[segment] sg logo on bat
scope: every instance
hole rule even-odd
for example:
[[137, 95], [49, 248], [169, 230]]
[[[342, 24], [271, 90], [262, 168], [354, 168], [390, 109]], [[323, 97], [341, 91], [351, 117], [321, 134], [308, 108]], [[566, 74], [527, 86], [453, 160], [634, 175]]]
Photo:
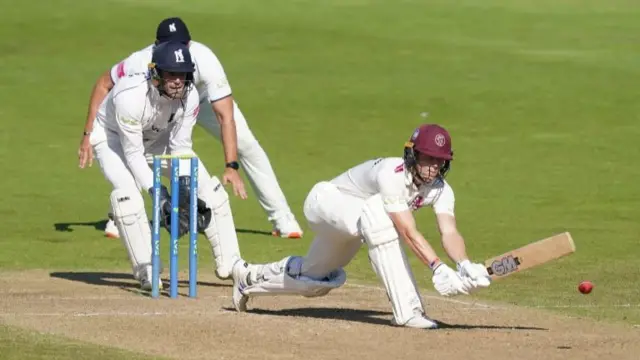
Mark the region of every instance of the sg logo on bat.
[[502, 276], [512, 272], [516, 271], [521, 263], [520, 259], [511, 255], [508, 255], [502, 258], [494, 260], [491, 264], [487, 269], [489, 275], [493, 275]]

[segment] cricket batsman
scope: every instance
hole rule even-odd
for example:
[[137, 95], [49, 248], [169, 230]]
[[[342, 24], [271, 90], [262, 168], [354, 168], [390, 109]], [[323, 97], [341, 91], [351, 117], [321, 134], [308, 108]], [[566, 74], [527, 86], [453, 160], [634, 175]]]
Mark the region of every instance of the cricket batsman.
[[[237, 311], [246, 311], [248, 301], [252, 296], [269, 295], [301, 295], [307, 297], [322, 296], [343, 285], [347, 279], [344, 268], [354, 257], [363, 243], [367, 246], [369, 259], [376, 274], [384, 285], [393, 310], [392, 325], [430, 329], [437, 328], [437, 323], [426, 316], [424, 306], [408, 261], [401, 245], [402, 240], [431, 271], [431, 276], [435, 290], [444, 296], [453, 296], [490, 286], [490, 277], [483, 265], [471, 262], [466, 253], [464, 240], [457, 228], [454, 212], [454, 192], [445, 179], [453, 158], [450, 134], [437, 124], [425, 124], [416, 129], [404, 148], [404, 156], [372, 159], [353, 167], [331, 180], [318, 182], [311, 190], [304, 203], [304, 214], [315, 236], [306, 257], [288, 256], [277, 262], [266, 264], [250, 264], [240, 259], [233, 267], [234, 283], [232, 301]], [[412, 212], [429, 205], [435, 213], [443, 247], [451, 260], [456, 263], [456, 271], [444, 263], [418, 230]]]
[[[141, 190], [153, 197], [153, 173], [148, 162], [147, 156], [164, 154], [197, 156], [192, 148], [192, 132], [199, 109], [199, 94], [193, 83], [195, 67], [188, 47], [180, 42], [166, 42], [154, 48], [147, 72], [123, 76], [109, 93], [98, 110], [90, 141], [103, 174], [113, 187], [110, 198], [114, 219], [131, 262], [134, 278], [140, 282], [142, 289], [151, 290], [151, 230]], [[216, 177], [210, 175], [200, 161], [198, 175], [198, 226], [211, 243], [217, 268], [215, 273], [221, 278], [228, 278], [233, 264], [239, 257], [239, 248], [227, 193]], [[190, 168], [188, 160], [181, 160], [179, 179], [180, 204], [172, 204], [168, 189], [163, 185], [160, 193], [162, 224], [170, 231], [170, 215], [172, 207], [179, 207], [179, 237], [189, 232], [189, 206]], [[164, 176], [170, 177], [168, 162], [163, 164]]]
[[[196, 121], [211, 134], [222, 141], [226, 165], [221, 181], [225, 185], [230, 182], [235, 194], [244, 199], [247, 197], [243, 182], [238, 172], [241, 163], [261, 205], [267, 214], [273, 228], [272, 233], [277, 236], [288, 238], [300, 238], [303, 233], [292, 212], [282, 191], [267, 155], [251, 131], [245, 118], [234, 99], [230, 85], [224, 70], [218, 58], [206, 45], [192, 40], [186, 24], [178, 17], [164, 19], [157, 27], [155, 43], [131, 54], [124, 60], [115, 65], [98, 79], [93, 89], [84, 133], [79, 150], [79, 165], [82, 169], [87, 164], [91, 165], [93, 154], [87, 138], [92, 132], [96, 109], [107, 94], [119, 80], [130, 74], [145, 73], [155, 46], [170, 39], [187, 44], [196, 67], [192, 78], [200, 96], [199, 100], [201, 107]], [[118, 237], [118, 233], [113, 228], [113, 223], [109, 221], [105, 232], [107, 236]]]

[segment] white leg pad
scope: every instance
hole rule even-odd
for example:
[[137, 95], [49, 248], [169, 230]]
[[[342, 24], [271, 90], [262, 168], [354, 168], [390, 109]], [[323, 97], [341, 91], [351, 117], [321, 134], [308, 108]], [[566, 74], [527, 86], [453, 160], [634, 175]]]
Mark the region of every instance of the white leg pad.
[[303, 266], [304, 258], [296, 256], [289, 256], [278, 262], [264, 265], [251, 265], [247, 280], [248, 286], [241, 291], [246, 295], [250, 296], [271, 295], [299, 295], [307, 297], [313, 297], [324, 296], [332, 290], [341, 287], [346, 281], [346, 272], [341, 268], [333, 271], [324, 279], [316, 280], [300, 274]]
[[366, 201], [359, 223], [360, 230], [369, 248], [368, 252], [370, 261], [376, 273], [384, 285], [389, 299], [392, 305], [395, 322], [400, 325], [404, 324], [418, 313], [424, 313], [424, 307], [411, 269], [406, 255], [401, 246], [397, 232], [390, 218], [384, 209], [382, 199], [377, 195]]
[[225, 279], [231, 275], [233, 265], [240, 257], [240, 253], [237, 235], [232, 213], [228, 199], [228, 195], [217, 177], [212, 176], [208, 182], [199, 184], [199, 197], [206, 202], [208, 207], [212, 210], [212, 219], [209, 225], [204, 232], [211, 245], [213, 254], [216, 264], [216, 272], [218, 277]]
[[135, 278], [139, 280], [146, 269], [151, 263], [151, 231], [149, 221], [146, 213], [142, 196], [137, 189], [116, 189], [111, 192], [110, 199], [115, 223], [118, 228], [120, 235], [120, 239], [127, 250]]

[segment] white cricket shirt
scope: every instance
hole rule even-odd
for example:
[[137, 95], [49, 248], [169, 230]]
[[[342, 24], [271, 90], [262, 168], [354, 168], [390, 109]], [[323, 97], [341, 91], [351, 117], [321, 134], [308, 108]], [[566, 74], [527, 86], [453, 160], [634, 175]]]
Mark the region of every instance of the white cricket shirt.
[[330, 181], [337, 186], [340, 191], [360, 198], [366, 198], [378, 194], [382, 196], [386, 212], [399, 212], [407, 210], [413, 211], [425, 206], [432, 206], [436, 214], [447, 214], [454, 215], [455, 198], [452, 188], [444, 179], [437, 179], [431, 184], [427, 184], [417, 187], [413, 183], [411, 174], [406, 171], [403, 159], [399, 157], [388, 157], [369, 160], [353, 167]]
[[155, 145], [159, 142], [167, 142], [169, 154], [188, 154], [192, 152], [192, 132], [199, 109], [198, 92], [194, 87], [185, 100], [172, 100], [160, 95], [157, 89], [151, 85], [146, 76], [139, 74], [122, 77], [110, 92], [101, 105], [96, 117], [96, 125], [92, 133], [92, 144], [107, 137], [107, 132], [119, 135], [126, 162], [133, 174], [136, 181], [147, 191], [153, 186], [153, 174], [145, 158], [145, 149]]

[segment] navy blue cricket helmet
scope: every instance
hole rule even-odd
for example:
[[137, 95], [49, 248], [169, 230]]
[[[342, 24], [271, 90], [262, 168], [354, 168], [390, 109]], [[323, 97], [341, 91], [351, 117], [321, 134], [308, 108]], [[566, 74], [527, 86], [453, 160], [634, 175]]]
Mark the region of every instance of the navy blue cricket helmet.
[[194, 77], [195, 65], [192, 59], [191, 54], [187, 45], [177, 41], [168, 41], [155, 46], [153, 49], [152, 58], [150, 66], [151, 78], [159, 83], [157, 86], [162, 95], [164, 94], [163, 85], [163, 72], [174, 73], [185, 73], [185, 92], [184, 97], [186, 97], [186, 93], [191, 87]]

